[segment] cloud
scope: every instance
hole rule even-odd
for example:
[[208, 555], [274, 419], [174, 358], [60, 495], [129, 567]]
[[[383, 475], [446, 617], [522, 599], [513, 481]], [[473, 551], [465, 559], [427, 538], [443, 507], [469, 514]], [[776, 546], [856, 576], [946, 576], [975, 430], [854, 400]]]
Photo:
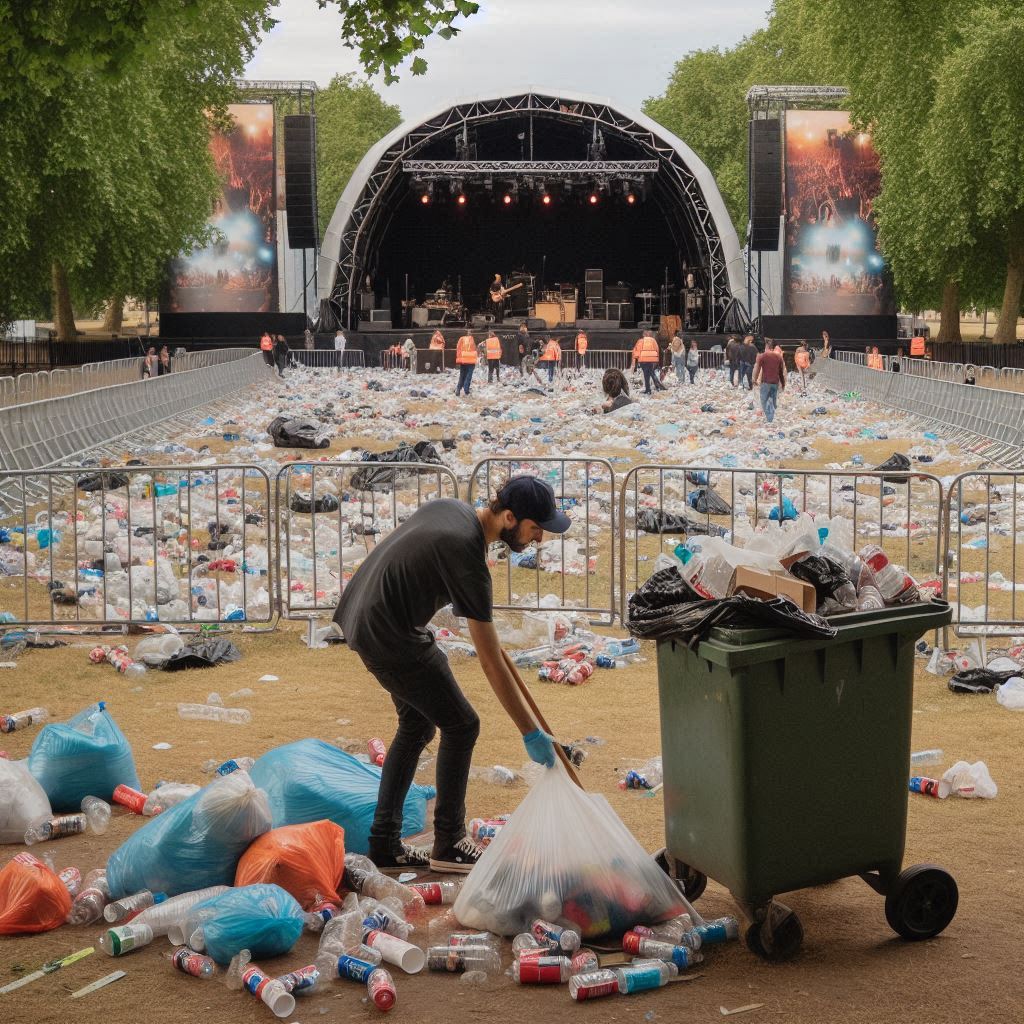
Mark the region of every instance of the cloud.
[[[463, 22], [460, 34], [453, 40], [429, 39], [422, 53], [430, 65], [427, 75], [416, 79], [404, 72], [400, 83], [386, 88], [380, 79], [373, 82], [388, 102], [399, 104], [405, 118], [417, 118], [464, 96], [500, 94], [534, 86], [605, 96], [627, 109], [638, 109], [646, 97], [663, 93], [674, 64], [689, 50], [730, 45], [766, 23], [765, 0], [719, 0], [713, 5], [684, 0], [634, 0], [630, 3], [597, 0], [482, 0], [480, 13]], [[357, 53], [341, 43], [341, 16], [335, 6], [321, 11], [314, 0], [282, 0], [273, 13], [280, 23], [263, 39], [247, 68], [247, 78], [312, 79], [324, 86], [335, 75], [360, 70]]]

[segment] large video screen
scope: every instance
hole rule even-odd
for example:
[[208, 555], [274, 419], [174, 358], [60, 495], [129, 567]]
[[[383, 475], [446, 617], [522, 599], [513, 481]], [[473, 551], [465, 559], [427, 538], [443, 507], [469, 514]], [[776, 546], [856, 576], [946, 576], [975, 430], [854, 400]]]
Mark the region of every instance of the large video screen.
[[216, 312], [277, 312], [278, 306], [276, 213], [274, 159], [274, 116], [272, 104], [237, 104], [228, 107], [234, 126], [229, 132], [212, 132], [209, 146], [223, 185], [209, 221], [216, 238], [208, 245], [176, 260], [172, 266], [168, 310], [179, 313]]
[[786, 239], [783, 313], [790, 315], [891, 315], [895, 313], [891, 279], [877, 244], [877, 230], [873, 205], [881, 184], [880, 163], [869, 134], [853, 131], [846, 111], [788, 111], [786, 115]]

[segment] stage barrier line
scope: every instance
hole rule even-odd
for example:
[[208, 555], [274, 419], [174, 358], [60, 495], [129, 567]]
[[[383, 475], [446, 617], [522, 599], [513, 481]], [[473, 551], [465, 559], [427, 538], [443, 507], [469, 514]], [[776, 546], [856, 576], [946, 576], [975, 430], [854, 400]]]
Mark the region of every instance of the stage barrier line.
[[292, 463], [277, 472], [274, 487], [275, 563], [278, 569], [277, 605], [283, 618], [311, 617], [336, 610], [347, 567], [372, 550], [377, 541], [400, 525], [406, 516], [432, 498], [459, 498], [459, 483], [451, 468], [431, 463], [367, 462]]
[[[0, 526], [22, 533], [21, 566], [8, 562], [0, 579], [0, 605], [17, 616], [17, 626], [84, 626], [144, 624], [155, 621], [186, 627], [215, 623], [241, 623], [274, 628], [276, 613], [270, 478], [264, 469], [243, 463], [210, 466], [61, 467], [12, 473], [7, 481], [17, 487], [21, 501], [0, 516]], [[212, 572], [207, 567], [221, 557], [222, 533], [238, 536], [241, 550]], [[260, 565], [248, 564], [245, 559], [261, 547], [267, 554]], [[91, 520], [78, 517], [84, 506], [94, 511]], [[80, 604], [82, 598], [99, 596], [99, 603]]]
[[348, 369], [365, 367], [365, 352], [360, 349], [347, 348], [342, 352], [338, 352], [333, 349], [318, 349], [310, 350], [292, 348], [290, 352], [291, 366], [301, 366], [311, 369], [328, 369], [332, 370], [340, 368]]
[[[558, 553], [556, 564], [565, 567], [568, 554], [573, 574], [582, 576], [582, 604], [568, 596], [565, 572], [558, 573], [559, 582], [545, 584], [542, 578], [544, 553], [537, 551], [533, 569], [522, 570], [516, 581], [518, 591], [526, 585], [522, 572], [533, 572], [532, 595], [513, 592], [513, 556], [506, 551], [504, 597], [496, 596], [494, 609], [519, 611], [538, 610], [575, 611], [598, 617], [595, 621], [612, 624], [615, 614], [615, 581], [616, 477], [611, 463], [603, 458], [538, 456], [511, 458], [489, 458], [479, 461], [470, 474], [466, 491], [466, 502], [475, 506], [488, 502], [509, 477], [517, 475], [534, 475], [546, 480], [554, 490], [556, 502], [562, 510], [573, 509], [573, 527], [565, 534], [547, 538], [546, 544], [555, 543]], [[541, 598], [555, 586], [559, 589], [557, 605], [541, 604]], [[603, 596], [603, 584], [591, 579], [608, 571], [608, 597]], [[608, 526], [604, 525], [604, 514], [608, 516]]]

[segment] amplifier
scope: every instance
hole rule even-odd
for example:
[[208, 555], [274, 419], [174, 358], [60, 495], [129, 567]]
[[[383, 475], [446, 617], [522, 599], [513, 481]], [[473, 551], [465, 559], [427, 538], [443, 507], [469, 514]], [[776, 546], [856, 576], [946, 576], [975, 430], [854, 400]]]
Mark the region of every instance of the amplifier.
[[594, 299], [600, 301], [603, 297], [603, 286], [601, 282], [591, 282], [589, 281], [585, 283], [585, 299], [589, 300]]
[[391, 323], [391, 313], [390, 309], [384, 308], [375, 308], [370, 310], [370, 322], [375, 323]]
[[585, 270], [585, 282], [589, 283], [594, 282], [603, 284], [603, 269], [599, 268], [589, 268]]
[[584, 305], [584, 309], [588, 318], [602, 320], [607, 319], [607, 305], [602, 301], [593, 301], [588, 298]]
[[375, 299], [375, 293], [371, 291], [364, 291], [360, 293], [360, 304], [359, 308], [361, 312], [368, 312], [374, 307]]
[[632, 319], [633, 309], [633, 302], [626, 300], [614, 302], [610, 301], [605, 304], [606, 308], [606, 319], [622, 321]]
[[471, 328], [482, 328], [491, 325], [495, 322], [495, 315], [487, 313], [477, 313], [472, 315], [471, 324]]
[[625, 285], [608, 285], [605, 289], [605, 298], [607, 302], [628, 303], [631, 299], [630, 288]]

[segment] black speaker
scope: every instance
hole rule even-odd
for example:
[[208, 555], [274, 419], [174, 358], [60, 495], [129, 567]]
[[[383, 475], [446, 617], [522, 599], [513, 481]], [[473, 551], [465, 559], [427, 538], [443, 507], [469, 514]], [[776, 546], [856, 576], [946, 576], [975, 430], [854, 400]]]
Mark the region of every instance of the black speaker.
[[777, 119], [757, 119], [751, 121], [749, 127], [750, 167], [750, 218], [751, 224], [750, 247], [751, 251], [777, 251], [779, 247], [780, 218], [782, 213], [782, 159], [781, 122]]
[[287, 221], [288, 246], [292, 249], [316, 249], [318, 245], [318, 220], [316, 196], [315, 151], [315, 118], [309, 115], [290, 115], [284, 117], [285, 192]]
[[623, 285], [608, 285], [605, 289], [604, 299], [609, 302], [626, 303], [631, 301], [630, 287]]

